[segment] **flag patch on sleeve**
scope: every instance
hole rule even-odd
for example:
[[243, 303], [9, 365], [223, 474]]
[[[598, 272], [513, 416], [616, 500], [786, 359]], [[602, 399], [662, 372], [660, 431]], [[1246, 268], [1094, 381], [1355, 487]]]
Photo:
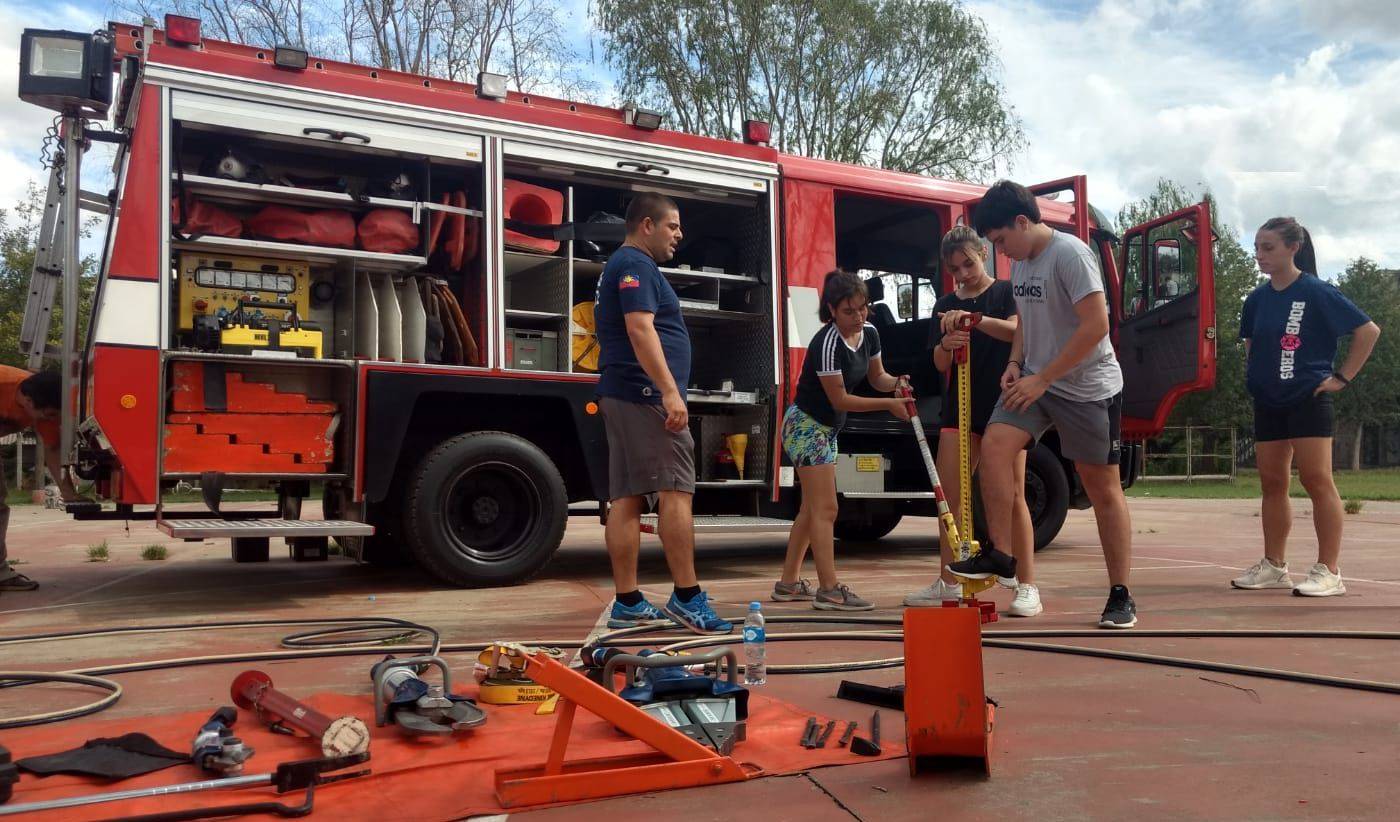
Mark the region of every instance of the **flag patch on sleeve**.
[[638, 288], [640, 285], [640, 280], [636, 275], [630, 274], [626, 274], [619, 279], [619, 290], [630, 288]]

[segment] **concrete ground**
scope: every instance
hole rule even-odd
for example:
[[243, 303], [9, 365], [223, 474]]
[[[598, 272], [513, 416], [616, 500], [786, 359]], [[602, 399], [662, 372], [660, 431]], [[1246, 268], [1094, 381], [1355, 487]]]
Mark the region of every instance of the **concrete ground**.
[[[988, 648], [984, 660], [988, 693], [999, 701], [993, 776], [953, 773], [910, 779], [905, 760], [851, 765], [734, 785], [639, 796], [534, 813], [531, 819], [612, 819], [674, 812], [690, 819], [939, 819], [1394, 819], [1388, 786], [1397, 774], [1400, 696], [1121, 662]], [[74, 523], [38, 507], [15, 509], [10, 530], [11, 555], [44, 586], [36, 593], [0, 594], [0, 633], [7, 636], [125, 624], [380, 615], [425, 622], [441, 629], [446, 641], [582, 638], [612, 595], [600, 528], [594, 519], [574, 518], [556, 561], [527, 586], [469, 591], [446, 589], [414, 571], [385, 572], [344, 561], [234, 565], [224, 544], [172, 543], [147, 524]], [[1143, 628], [1398, 629], [1400, 504], [1371, 503], [1348, 520], [1342, 566], [1348, 596], [1318, 600], [1290, 596], [1287, 591], [1233, 591], [1227, 580], [1262, 555], [1255, 501], [1131, 500], [1135, 532], [1134, 590]], [[1380, 640], [1156, 639], [1126, 634], [1058, 641], [1400, 683], [1400, 654]], [[69, 669], [108, 662], [275, 649], [286, 628], [36, 643], [3, 647], [0, 668]], [[1056, 543], [1038, 555], [1037, 575], [1047, 612], [1033, 620], [1003, 620], [987, 629], [1088, 628], [1095, 624], [1107, 590], [1092, 516], [1074, 511]], [[841, 545], [842, 580], [895, 616], [903, 594], [930, 581], [933, 520], [912, 518], [879, 544]], [[749, 599], [766, 598], [782, 557], [784, 534], [701, 538], [698, 566], [722, 613], [738, 614]], [[220, 705], [237, 666], [220, 665], [121, 676], [127, 693], [106, 719]], [[361, 658], [269, 665], [285, 690], [366, 693], [368, 661]], [[817, 712], [866, 721], [869, 708], [833, 699], [840, 675], [771, 678], [770, 693]], [[774, 644], [768, 654], [774, 663], [895, 655], [896, 646], [843, 643]], [[56, 686], [0, 691], [0, 717], [72, 705], [90, 698], [90, 692]], [[1296, 504], [1292, 567], [1299, 578], [1316, 557], [1306, 501]], [[642, 587], [659, 602], [670, 591], [658, 543], [647, 537]], [[169, 546], [167, 561], [142, 561], [139, 550], [152, 542]], [[903, 677], [898, 669], [847, 676], [890, 685]], [[111, 561], [89, 564], [85, 548], [106, 539]], [[899, 716], [886, 712], [886, 742], [900, 745]], [[764, 603], [768, 613], [811, 613], [800, 605]], [[993, 594], [1004, 608], [1010, 592]]]

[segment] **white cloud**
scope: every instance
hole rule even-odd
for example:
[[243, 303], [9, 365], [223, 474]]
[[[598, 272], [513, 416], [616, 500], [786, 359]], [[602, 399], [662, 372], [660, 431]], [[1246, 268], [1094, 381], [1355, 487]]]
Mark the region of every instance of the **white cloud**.
[[[92, 32], [103, 25], [101, 13], [67, 4], [41, 7], [0, 2], [0, 208], [7, 209], [23, 196], [30, 181], [47, 184], [47, 172], [39, 165], [39, 153], [44, 134], [53, 119], [54, 113], [22, 101], [17, 97], [20, 33], [24, 28], [47, 28]], [[103, 166], [107, 160], [97, 160], [95, 154], [93, 164]]]
[[[1015, 177], [1031, 181], [1087, 173], [1090, 199], [1111, 215], [1125, 202], [1147, 194], [1160, 176], [1211, 189], [1218, 197], [1224, 220], [1244, 233], [1247, 245], [1256, 226], [1277, 213], [1295, 216], [1313, 231], [1323, 273], [1338, 273], [1350, 259], [1363, 254], [1392, 267], [1400, 267], [1400, 118], [1400, 50], [1355, 49], [1338, 22], [1336, 37], [1320, 37], [1316, 30], [1287, 40], [1287, 46], [1310, 41], [1310, 47], [1274, 50], [1266, 62], [1255, 57], [1273, 45], [1269, 28], [1220, 31], [1220, 26], [1241, 20], [1236, 8], [1213, 0], [1104, 2], [1084, 15], [1065, 15], [1032, 0], [980, 0], [969, 7], [983, 17], [999, 46], [1009, 97], [1025, 121], [1030, 148], [1016, 163]], [[1247, 10], [1244, 16], [1269, 13], [1282, 27], [1302, 28], [1313, 4], [1299, 1]], [[1350, 15], [1366, 4], [1358, 0], [1342, 4]], [[1370, 7], [1400, 8], [1400, 4], [1374, 2]]]

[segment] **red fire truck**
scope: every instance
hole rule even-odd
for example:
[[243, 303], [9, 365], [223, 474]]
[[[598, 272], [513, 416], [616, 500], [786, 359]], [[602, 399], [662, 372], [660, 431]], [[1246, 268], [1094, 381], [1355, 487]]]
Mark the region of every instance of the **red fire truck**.
[[[294, 559], [323, 559], [331, 537], [364, 562], [415, 562], [447, 582], [464, 585], [516, 583], [541, 570], [560, 543], [572, 506], [606, 500], [606, 448], [596, 404], [591, 302], [603, 261], [620, 240], [618, 217], [636, 191], [663, 191], [679, 202], [686, 239], [664, 271], [681, 297], [696, 354], [688, 394], [697, 450], [696, 530], [785, 530], [797, 500], [776, 434], [816, 320], [819, 285], [833, 266], [861, 272], [870, 285], [888, 370], [912, 374], [924, 421], [936, 421], [941, 389], [926, 348], [933, 300], [950, 286], [936, 255], [943, 232], [968, 219], [985, 187], [781, 154], [768, 146], [768, 126], [750, 121], [740, 143], [668, 131], [654, 111], [607, 108], [507, 91], [503, 77], [483, 73], [473, 85], [314, 58], [298, 48], [262, 48], [202, 38], [197, 20], [168, 17], [164, 29], [117, 24], [72, 47], [118, 73], [109, 101], [28, 96], [64, 112], [64, 146], [25, 334], [32, 363], [42, 358], [54, 291], [76, 294], [76, 222], [62, 216], [109, 202], [111, 210], [88, 333], [80, 340], [70, 311], [62, 346], [69, 392], [64, 431], [72, 465], [109, 503], [72, 506], [78, 517], [150, 518], [174, 538], [230, 538], [235, 561], [267, 560], [271, 538], [286, 539]], [[1076, 177], [1036, 187], [1047, 221], [1095, 247], [1106, 280], [1115, 343], [1126, 375], [1124, 437], [1138, 441], [1159, 431], [1176, 400], [1215, 381], [1211, 219], [1204, 203], [1114, 236]], [[934, 505], [908, 426], [885, 414], [854, 415], [842, 437], [840, 537], [879, 539], [905, 515], [929, 515]], [[1026, 485], [1040, 547], [1085, 498], [1052, 433], [1031, 455]], [[109, 199], [78, 190], [77, 163], [93, 139], [117, 144], [116, 185]], [[229, 510], [220, 494], [233, 486], [277, 489], [277, 510]], [[178, 481], [199, 482], [208, 509], [192, 513], [162, 500]], [[301, 501], [318, 491], [324, 518], [301, 519]], [[1138, 450], [1124, 448], [1123, 481], [1131, 484]], [[996, 258], [995, 276], [1009, 277], [1008, 260]]]

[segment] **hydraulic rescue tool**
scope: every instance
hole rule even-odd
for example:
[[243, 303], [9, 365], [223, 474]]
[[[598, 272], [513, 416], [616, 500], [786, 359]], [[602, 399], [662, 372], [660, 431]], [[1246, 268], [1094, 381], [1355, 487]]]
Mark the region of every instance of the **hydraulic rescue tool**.
[[[487, 717], [470, 699], [452, 694], [451, 676], [446, 663], [437, 656], [398, 658], [389, 656], [372, 667], [371, 676], [374, 686], [376, 727], [382, 727], [392, 721], [409, 734], [449, 734], [454, 731], [475, 728], [485, 723]], [[441, 671], [441, 685], [431, 685], [420, 676], [420, 671], [432, 665]]]
[[[644, 712], [699, 743], [727, 756], [736, 743], [745, 739], [748, 701], [748, 691], [739, 684], [737, 655], [729, 647], [720, 647], [699, 655], [670, 655], [644, 650], [638, 654], [622, 654], [611, 656], [603, 666], [603, 686], [612, 689], [615, 672], [624, 669], [626, 686], [618, 695], [637, 706]], [[687, 670], [691, 666], [720, 662], [727, 662], [727, 682]]]
[[233, 734], [232, 728], [237, 718], [236, 707], [224, 706], [217, 710], [200, 729], [192, 743], [192, 761], [203, 770], [226, 777], [240, 775], [243, 771], [243, 763], [255, 753], [254, 749], [246, 745]]
[[290, 732], [291, 727], [299, 730], [320, 744], [323, 754], [328, 757], [343, 756], [363, 753], [368, 750], [370, 738], [368, 728], [362, 720], [352, 716], [345, 716], [334, 719], [275, 689], [270, 677], [262, 671], [250, 670], [238, 675], [231, 688], [231, 696], [237, 707], [255, 711], [275, 729]]

